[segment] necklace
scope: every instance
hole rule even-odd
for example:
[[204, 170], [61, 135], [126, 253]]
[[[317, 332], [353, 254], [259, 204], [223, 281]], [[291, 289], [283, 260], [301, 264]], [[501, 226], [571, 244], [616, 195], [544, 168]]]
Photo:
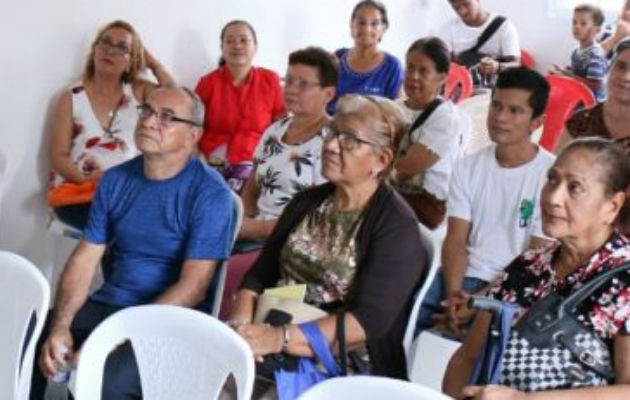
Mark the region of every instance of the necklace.
[[115, 108], [108, 113], [108, 118], [109, 118], [107, 126], [102, 128], [109, 139], [113, 138], [115, 134], [119, 133], [122, 130], [114, 128], [113, 124], [116, 119], [118, 113], [124, 102], [125, 96], [123, 92]]

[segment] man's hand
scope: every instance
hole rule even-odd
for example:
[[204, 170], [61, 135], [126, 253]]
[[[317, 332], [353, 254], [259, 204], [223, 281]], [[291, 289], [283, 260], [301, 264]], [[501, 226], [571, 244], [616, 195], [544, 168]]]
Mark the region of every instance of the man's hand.
[[55, 328], [51, 332], [43, 346], [39, 359], [39, 365], [42, 372], [46, 377], [51, 378], [58, 372], [60, 368], [71, 362], [74, 356], [73, 353], [73, 339], [68, 328]]
[[499, 62], [489, 57], [485, 57], [480, 60], [478, 65], [478, 69], [481, 74], [487, 76], [493, 76], [499, 72]]
[[448, 294], [446, 299], [441, 303], [445, 308], [445, 313], [441, 314], [434, 314], [433, 317], [440, 329], [456, 335], [460, 335], [462, 326], [465, 326], [473, 318], [475, 311], [468, 308], [467, 305], [468, 299], [470, 295], [464, 291], [460, 290]]

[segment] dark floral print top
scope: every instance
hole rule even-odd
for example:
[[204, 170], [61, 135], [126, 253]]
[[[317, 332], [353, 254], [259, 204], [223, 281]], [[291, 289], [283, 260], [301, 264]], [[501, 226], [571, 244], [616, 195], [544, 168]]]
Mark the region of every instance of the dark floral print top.
[[[556, 242], [545, 248], [527, 251], [515, 259], [507, 268], [504, 276], [491, 291], [491, 295], [500, 300], [513, 303], [520, 307], [518, 315], [523, 315], [533, 303], [543, 298], [553, 291], [564, 297], [568, 296], [594, 277], [606, 271], [619, 267], [625, 262], [630, 261], [630, 241], [622, 235], [615, 233], [590, 259], [561, 281], [557, 281], [554, 263], [555, 259], [559, 254], [560, 244]], [[630, 272], [621, 272], [586, 299], [573, 310], [574, 314], [587, 328], [593, 329], [596, 335], [610, 346], [617, 335], [630, 335]]]

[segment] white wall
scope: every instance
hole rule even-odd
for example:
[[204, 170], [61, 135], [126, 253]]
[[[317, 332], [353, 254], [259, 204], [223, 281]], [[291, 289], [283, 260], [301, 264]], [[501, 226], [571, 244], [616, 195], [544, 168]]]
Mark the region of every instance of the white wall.
[[[63, 263], [73, 242], [59, 237], [45, 230], [46, 217], [44, 197], [49, 166], [47, 128], [52, 102], [60, 89], [72, 83], [79, 76], [87, 49], [97, 28], [108, 21], [119, 18], [130, 21], [140, 33], [146, 45], [174, 74], [181, 83], [192, 86], [203, 73], [214, 67], [219, 56], [218, 39], [220, 28], [228, 20], [236, 18], [249, 20], [258, 31], [259, 47], [256, 64], [272, 68], [283, 74], [288, 53], [293, 49], [316, 43], [329, 49], [350, 45], [349, 15], [355, 0], [315, 0], [307, 1], [285, 0], [187, 0], [176, 2], [165, 0], [119, 0], [97, 1], [66, 0], [56, 1], [36, 0], [18, 1], [0, 0], [0, 54], [2, 58], [0, 80], [0, 149], [7, 157], [8, 167], [3, 184], [5, 192], [0, 217], [0, 248], [20, 253], [39, 265], [48, 276]], [[547, 0], [484, 0], [487, 7], [512, 18], [521, 33], [523, 47], [532, 51], [544, 69], [552, 62], [565, 63], [573, 44], [569, 39], [569, 15], [554, 19], [548, 15]], [[436, 30], [441, 23], [453, 15], [446, 0], [386, 0], [390, 15], [391, 26], [382, 43], [382, 47], [400, 57], [413, 40]]]

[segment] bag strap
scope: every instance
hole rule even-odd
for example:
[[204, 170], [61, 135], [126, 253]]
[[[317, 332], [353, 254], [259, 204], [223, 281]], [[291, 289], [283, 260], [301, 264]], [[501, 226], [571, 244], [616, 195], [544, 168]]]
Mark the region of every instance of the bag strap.
[[410, 134], [423, 124], [431, 115], [443, 101], [442, 99], [436, 98], [423, 110], [410, 127], [409, 132]]
[[336, 363], [332, 354], [328, 340], [323, 334], [315, 321], [304, 323], [299, 325], [315, 355], [326, 369], [331, 377], [338, 376], [340, 372], [339, 367]]
[[630, 270], [630, 262], [625, 262], [620, 266], [611, 270], [602, 273], [583, 286], [578, 290], [563, 300], [559, 308], [559, 317], [561, 317], [565, 312], [573, 310], [577, 305], [590, 296], [598, 289], [618, 274]]
[[345, 312], [342, 310], [337, 313], [337, 323], [336, 334], [339, 347], [340, 372], [340, 376], [348, 376], [347, 347], [345, 329]]
[[478, 38], [477, 43], [471, 48], [465, 51], [470, 52], [478, 52], [481, 47], [490, 39], [499, 28], [507, 19], [503, 16], [496, 16], [490, 24], [486, 28], [481, 34]]

